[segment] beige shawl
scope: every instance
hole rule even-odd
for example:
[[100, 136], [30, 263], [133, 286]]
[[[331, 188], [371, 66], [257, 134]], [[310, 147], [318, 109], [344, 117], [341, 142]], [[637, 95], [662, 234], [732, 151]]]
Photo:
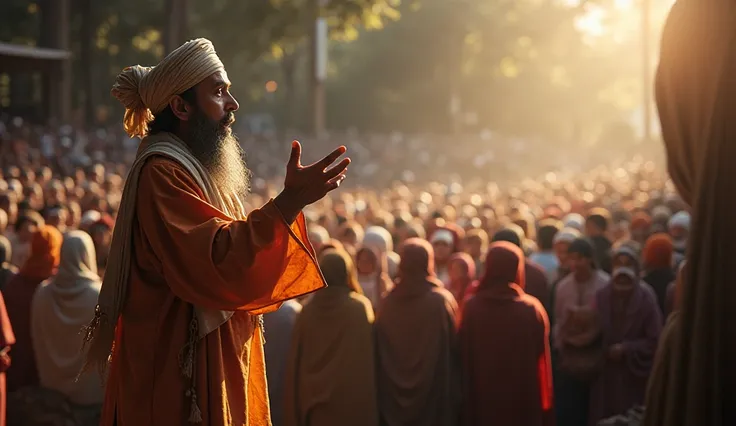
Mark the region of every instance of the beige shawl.
[[[106, 371], [113, 344], [116, 325], [126, 298], [133, 247], [132, 231], [136, 208], [138, 181], [145, 162], [152, 156], [164, 156], [172, 159], [181, 164], [195, 180], [205, 195], [206, 201], [234, 220], [245, 218], [245, 210], [240, 199], [221, 193], [211, 180], [207, 172], [182, 141], [172, 134], [164, 132], [145, 137], [138, 151], [136, 160], [133, 165], [126, 180], [119, 212], [114, 230], [107, 267], [94, 318], [85, 331], [84, 341], [90, 344], [85, 370], [96, 366], [102, 375]], [[232, 316], [233, 312], [207, 309], [195, 306], [192, 329], [197, 331], [197, 336], [190, 336], [190, 340], [201, 339], [224, 323]], [[186, 371], [191, 369], [194, 353], [190, 347], [182, 368]]]

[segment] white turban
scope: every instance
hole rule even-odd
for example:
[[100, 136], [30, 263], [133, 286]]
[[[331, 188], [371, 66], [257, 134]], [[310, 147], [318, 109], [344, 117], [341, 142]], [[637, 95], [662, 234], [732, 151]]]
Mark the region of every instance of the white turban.
[[182, 93], [191, 88], [215, 72], [225, 70], [223, 65], [216, 53], [213, 45], [208, 39], [200, 38], [187, 42], [169, 54], [156, 67], [145, 67], [138, 65], [125, 68], [117, 77], [111, 92], [126, 108], [124, 119], [124, 127], [128, 135], [132, 137], [138, 136], [143, 137], [147, 134], [149, 122], [153, 120], [153, 115], [162, 112], [174, 96]]

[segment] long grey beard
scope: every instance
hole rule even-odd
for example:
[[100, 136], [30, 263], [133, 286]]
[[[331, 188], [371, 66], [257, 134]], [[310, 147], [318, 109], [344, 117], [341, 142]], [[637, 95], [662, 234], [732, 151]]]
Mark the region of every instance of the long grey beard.
[[250, 190], [250, 172], [246, 165], [244, 153], [237, 139], [234, 135], [230, 134], [218, 141], [218, 146], [209, 160], [203, 163], [209, 173], [211, 178], [215, 184], [223, 193], [237, 196], [242, 200], [247, 196]]

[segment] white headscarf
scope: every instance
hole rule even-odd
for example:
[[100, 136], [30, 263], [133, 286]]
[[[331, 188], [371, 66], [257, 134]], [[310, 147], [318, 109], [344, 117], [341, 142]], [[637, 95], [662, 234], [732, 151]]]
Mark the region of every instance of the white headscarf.
[[85, 354], [80, 351], [81, 341], [80, 330], [92, 319], [99, 294], [101, 283], [97, 272], [95, 248], [92, 239], [87, 233], [80, 231], [72, 231], [66, 235], [61, 250], [61, 259], [58, 273], [46, 284], [38, 288], [32, 301], [31, 314], [32, 339], [41, 386], [60, 392], [76, 404], [101, 404], [104, 396], [99, 375], [93, 374], [83, 375], [77, 383], [76, 378], [85, 361]]

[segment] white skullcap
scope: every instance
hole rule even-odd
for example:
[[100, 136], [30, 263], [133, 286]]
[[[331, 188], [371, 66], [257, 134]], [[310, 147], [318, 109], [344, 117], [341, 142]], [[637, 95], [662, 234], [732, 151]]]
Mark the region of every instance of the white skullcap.
[[583, 232], [585, 224], [585, 219], [582, 215], [575, 213], [571, 213], [564, 217], [563, 222], [563, 226], [566, 228], [572, 228], [577, 230]]
[[691, 217], [689, 213], [685, 211], [680, 211], [671, 217], [668, 224], [669, 228], [677, 227], [682, 228], [689, 231], [690, 227]]
[[91, 226], [100, 220], [102, 216], [100, 212], [95, 210], [89, 210], [84, 213], [80, 221], [80, 227], [87, 227]]
[[310, 225], [308, 229], [308, 234], [309, 240], [313, 243], [322, 245], [328, 243], [330, 240], [330, 236], [328, 231], [323, 227], [319, 225]]
[[571, 243], [577, 239], [582, 237], [580, 231], [574, 228], [564, 228], [558, 232], [555, 236], [553, 240], [553, 244], [562, 243]]
[[130, 137], [145, 136], [148, 130], [148, 123], [153, 120], [153, 115], [163, 111], [174, 96], [182, 93], [191, 88], [215, 72], [225, 70], [223, 65], [216, 53], [213, 44], [205, 38], [199, 38], [185, 43], [170, 53], [156, 67], [145, 67], [138, 65], [125, 68], [117, 77], [111, 92], [125, 107], [124, 126], [125, 130]]

